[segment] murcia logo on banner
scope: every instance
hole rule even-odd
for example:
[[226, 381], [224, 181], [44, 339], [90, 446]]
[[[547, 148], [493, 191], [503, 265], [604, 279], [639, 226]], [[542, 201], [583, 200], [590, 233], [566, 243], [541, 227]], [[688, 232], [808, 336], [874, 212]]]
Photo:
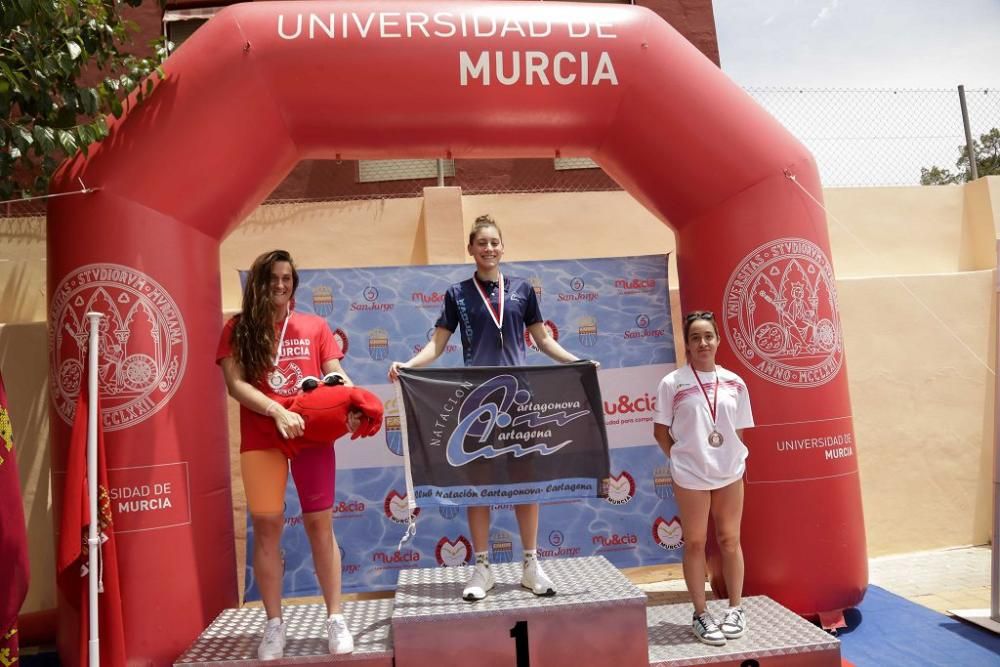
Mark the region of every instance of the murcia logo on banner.
[[[542, 323], [545, 329], [554, 340], [558, 341], [560, 336], [558, 327], [552, 320], [546, 320]], [[532, 336], [526, 328], [524, 334], [524, 339], [527, 346], [534, 351], [538, 352], [539, 350]]]
[[725, 330], [728, 341], [743, 363], [759, 376], [776, 384], [791, 387], [813, 387], [822, 385], [835, 377], [843, 364], [843, 350], [834, 276], [830, 261], [816, 244], [802, 238], [783, 238], [760, 246], [749, 253], [731, 275], [724, 294]]
[[105, 431], [122, 430], [146, 420], [163, 407], [176, 390], [184, 373], [187, 353], [186, 331], [182, 316], [170, 294], [147, 274], [127, 266], [107, 263], [86, 265], [68, 273], [54, 290], [49, 314], [50, 330], [50, 379], [51, 393], [57, 411], [69, 425], [73, 420], [76, 401], [85, 369], [88, 332], [87, 312], [99, 312], [104, 315], [99, 324], [98, 347], [98, 375], [102, 396], [101, 420]]
[[[458, 423], [448, 440], [446, 453], [449, 464], [456, 468], [481, 458], [489, 459], [508, 454], [518, 457], [533, 453], [545, 456], [556, 452], [572, 442], [567, 440], [554, 444], [540, 443], [526, 447], [518, 442], [553, 437], [552, 424], [559, 428], [591, 412], [586, 409], [581, 410], [579, 401], [539, 404], [531, 403], [531, 392], [521, 388], [515, 376], [505, 374], [490, 378], [468, 393], [458, 410]], [[498, 443], [512, 443], [498, 448], [488, 444], [472, 452], [467, 451], [464, 446], [467, 439], [476, 441], [480, 444], [488, 443], [495, 428], [504, 429], [495, 436]], [[440, 440], [431, 439], [430, 446], [440, 446]], [[567, 413], [567, 409], [576, 411]]]
[[623, 470], [617, 477], [613, 476], [604, 481], [604, 495], [609, 503], [616, 505], [624, 505], [631, 501], [636, 492], [636, 484], [634, 479], [627, 471]]
[[657, 545], [666, 550], [674, 550], [683, 546], [683, 531], [678, 517], [675, 516], [668, 521], [658, 516], [652, 525], [652, 533], [654, 541]]
[[415, 508], [412, 513], [408, 511], [408, 504], [406, 494], [400, 495], [395, 489], [391, 489], [385, 498], [383, 507], [385, 515], [388, 519], [395, 523], [404, 525], [409, 523], [411, 518], [415, 518], [419, 515], [420, 507]]
[[348, 354], [349, 344], [349, 339], [347, 334], [343, 329], [338, 327], [333, 332], [333, 337], [340, 347], [342, 354], [346, 356]]
[[436, 559], [439, 565], [444, 567], [457, 566], [465, 564], [470, 560], [473, 552], [471, 544], [467, 538], [463, 535], [459, 535], [457, 539], [452, 541], [443, 536], [438, 542], [436, 546], [435, 553]]

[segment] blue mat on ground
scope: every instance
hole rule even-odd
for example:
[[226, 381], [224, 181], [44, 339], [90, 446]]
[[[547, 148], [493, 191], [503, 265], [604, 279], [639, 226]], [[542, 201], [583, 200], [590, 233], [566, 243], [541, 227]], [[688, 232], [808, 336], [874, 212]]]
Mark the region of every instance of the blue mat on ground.
[[840, 630], [838, 637], [841, 641], [842, 657], [857, 667], [914, 667], [918, 666], [965, 667], [1000, 666], [1000, 636], [974, 625], [936, 612], [876, 586], [870, 586], [860, 607], [844, 612], [848, 627]]

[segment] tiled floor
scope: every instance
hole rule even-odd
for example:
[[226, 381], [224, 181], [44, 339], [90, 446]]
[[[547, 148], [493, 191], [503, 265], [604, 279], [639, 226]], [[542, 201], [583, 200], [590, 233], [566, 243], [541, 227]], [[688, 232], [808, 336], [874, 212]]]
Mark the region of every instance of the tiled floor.
[[[875, 558], [869, 560], [869, 582], [941, 613], [956, 609], [990, 609], [991, 554], [989, 546], [971, 547], [919, 552]], [[629, 573], [630, 578], [652, 598], [659, 600], [681, 601], [687, 600], [686, 589], [679, 566], [665, 566], [636, 577], [635, 570]]]
[[888, 556], [871, 559], [869, 577], [871, 583], [937, 611], [945, 613], [952, 609], [990, 608], [991, 552], [989, 546], [977, 546]]

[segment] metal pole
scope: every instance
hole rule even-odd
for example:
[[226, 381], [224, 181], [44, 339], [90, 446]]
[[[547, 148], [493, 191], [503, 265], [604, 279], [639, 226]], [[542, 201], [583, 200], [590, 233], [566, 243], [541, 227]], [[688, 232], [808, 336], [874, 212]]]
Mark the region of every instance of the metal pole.
[[970, 164], [970, 181], [978, 180], [978, 172], [969, 120], [964, 85], [959, 85], [958, 90], [964, 128], [967, 148]]
[[87, 474], [89, 501], [88, 552], [89, 620], [88, 667], [99, 667], [100, 657], [98, 587], [99, 565], [98, 557], [100, 546], [99, 532], [97, 463], [98, 375], [98, 343], [99, 322], [103, 314], [89, 311], [86, 315], [89, 322], [88, 371]]
[[442, 187], [445, 185], [444, 162], [442, 159], [437, 159], [437, 183], [438, 187]]
[[996, 277], [995, 291], [997, 316], [995, 332], [996, 340], [996, 354], [994, 362], [995, 378], [994, 424], [993, 511], [993, 529], [991, 545], [991, 596], [990, 619], [996, 623], [1000, 624], [1000, 548], [997, 543], [1000, 538], [1000, 373], [995, 372], [1000, 361], [1000, 241], [996, 241], [996, 248], [997, 267], [995, 271]]

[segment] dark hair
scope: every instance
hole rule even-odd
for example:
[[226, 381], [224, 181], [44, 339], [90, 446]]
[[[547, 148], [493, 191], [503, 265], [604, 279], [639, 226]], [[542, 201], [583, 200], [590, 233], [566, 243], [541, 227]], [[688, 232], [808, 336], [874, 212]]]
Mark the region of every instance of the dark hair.
[[502, 232], [501, 230], [493, 218], [487, 214], [477, 216], [469, 234], [469, 245], [472, 245], [478, 232], [483, 229], [488, 227], [492, 227], [496, 229], [502, 244]]
[[704, 320], [711, 323], [717, 337], [720, 335], [713, 311], [700, 311], [696, 310], [688, 313], [684, 316], [683, 325], [684, 340], [686, 345], [691, 324], [698, 320]]
[[233, 331], [232, 346], [235, 360], [242, 365], [245, 377], [250, 383], [260, 383], [272, 365], [275, 345], [274, 316], [270, 293], [270, 283], [273, 266], [279, 262], [287, 262], [291, 265], [293, 281], [293, 297], [299, 283], [299, 277], [290, 254], [284, 250], [273, 250], [257, 257], [250, 268], [243, 295], [241, 314], [237, 321]]

